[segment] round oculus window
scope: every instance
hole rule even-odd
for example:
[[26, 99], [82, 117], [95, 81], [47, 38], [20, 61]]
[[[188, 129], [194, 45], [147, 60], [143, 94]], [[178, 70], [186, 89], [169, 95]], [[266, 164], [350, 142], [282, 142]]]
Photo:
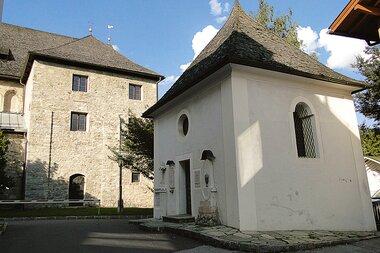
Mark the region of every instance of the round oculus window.
[[187, 116], [188, 115], [182, 114], [179, 119], [178, 124], [178, 129], [181, 134], [181, 135], [186, 136], [187, 136], [189, 129], [189, 120]]

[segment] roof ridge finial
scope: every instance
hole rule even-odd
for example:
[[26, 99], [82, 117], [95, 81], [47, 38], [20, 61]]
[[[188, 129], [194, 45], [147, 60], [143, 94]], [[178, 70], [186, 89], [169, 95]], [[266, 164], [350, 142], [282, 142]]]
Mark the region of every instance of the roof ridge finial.
[[243, 9], [239, 1], [240, 0], [236, 0], [234, 1], [233, 10], [242, 10]]
[[113, 25], [109, 25], [111, 24], [107, 25], [108, 30], [108, 34], [107, 43], [109, 45], [111, 45], [111, 29], [113, 29]]

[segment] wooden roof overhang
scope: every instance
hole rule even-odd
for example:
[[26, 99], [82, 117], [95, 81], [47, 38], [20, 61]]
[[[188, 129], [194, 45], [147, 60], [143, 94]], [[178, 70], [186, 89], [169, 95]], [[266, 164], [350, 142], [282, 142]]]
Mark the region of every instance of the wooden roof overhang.
[[355, 38], [362, 39], [366, 41], [368, 45], [375, 45], [380, 43], [380, 0], [350, 0], [350, 1], [339, 15], [335, 20], [329, 27], [329, 33], [331, 34], [338, 35]]

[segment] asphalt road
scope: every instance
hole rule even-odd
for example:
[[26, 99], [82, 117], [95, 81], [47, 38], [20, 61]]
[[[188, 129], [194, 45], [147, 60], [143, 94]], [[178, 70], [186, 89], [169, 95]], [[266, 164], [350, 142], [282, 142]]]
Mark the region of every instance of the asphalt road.
[[[120, 252], [126, 253], [131, 252], [151, 252], [155, 253], [179, 251], [183, 253], [235, 253], [238, 251], [230, 251], [203, 245], [197, 241], [172, 234], [146, 232], [139, 230], [137, 226], [128, 224], [126, 220], [49, 220], [45, 221], [29, 221], [9, 222], [6, 232], [0, 238], [0, 253], [42, 253], [46, 252], [63, 253], [85, 253], [89, 252], [94, 253], [105, 252], [109, 253]], [[380, 253], [380, 238], [377, 239], [367, 240], [347, 245], [341, 245], [306, 251], [299, 251], [294, 253]]]
[[0, 253], [45, 253], [43, 252], [65, 253], [108, 252], [106, 253], [123, 252], [134, 252], [138, 253], [147, 252], [159, 253], [164, 252], [172, 252], [189, 249], [201, 246], [201, 243], [190, 239], [171, 234], [146, 232], [139, 230], [137, 226], [128, 224], [126, 220], [49, 220], [45, 221], [30, 221], [8, 222], [8, 226], [6, 231], [0, 238]]

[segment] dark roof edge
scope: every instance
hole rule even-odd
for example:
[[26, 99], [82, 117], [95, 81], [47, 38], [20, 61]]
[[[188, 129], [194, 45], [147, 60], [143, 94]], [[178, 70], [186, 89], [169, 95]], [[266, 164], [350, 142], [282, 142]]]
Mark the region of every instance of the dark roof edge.
[[66, 65], [70, 65], [83, 68], [89, 68], [95, 70], [97, 70], [126, 75], [126, 74], [134, 76], [139, 77], [150, 79], [156, 81], [162, 81], [165, 77], [161, 75], [157, 75], [146, 73], [135, 71], [122, 69], [101, 65], [69, 60], [63, 58], [50, 56], [34, 52], [29, 52], [29, 55], [25, 64], [24, 70], [23, 70], [21, 78], [21, 83], [25, 84], [29, 76], [32, 66], [33, 61], [38, 59]]
[[78, 39], [80, 38], [64, 35], [52, 32], [49, 32], [45, 31], [32, 28], [22, 26], [18, 25], [16, 25], [8, 23], [3, 22], [0, 24], [11, 26], [20, 28], [34, 31], [35, 32], [45, 33], [48, 34], [56, 36], [68, 38], [74, 39]]
[[363, 88], [367, 88], [367, 85], [364, 83], [359, 81], [355, 82], [354, 81], [350, 82], [334, 78], [330, 78], [325, 76], [318, 76], [305, 72], [299, 71], [292, 69], [281, 69], [271, 65], [265, 64], [256, 64], [252, 62], [248, 61], [243, 61], [240, 59], [230, 59], [230, 63], [233, 63], [247, 66], [254, 67], [262, 69], [269, 70], [286, 74], [289, 74], [299, 76], [316, 80], [325, 81], [343, 85], [354, 87], [358, 88], [358, 90], [362, 90]]
[[19, 76], [15, 76], [5, 75], [0, 74], [0, 80], [11, 81], [15, 81], [19, 82], [20, 81], [20, 77]]
[[[165, 100], [160, 100], [142, 114], [142, 117], [147, 118], [153, 118], [152, 113], [153, 113], [173, 99], [173, 97], [176, 97], [180, 95], [192, 87], [206, 78], [226, 65], [230, 63], [227, 58], [224, 58], [217, 64], [208, 69], [204, 74], [194, 80], [191, 81], [191, 83], [190, 87], [185, 87], [183, 88], [173, 96], [172, 94], [170, 97], [165, 98]], [[175, 85], [174, 83], [173, 86]]]
[[214, 72], [218, 70], [228, 63], [237, 64], [245, 66], [253, 67], [261, 69], [273, 71], [285, 74], [293, 75], [311, 79], [328, 82], [358, 88], [351, 93], [353, 94], [364, 90], [368, 87], [362, 82], [349, 82], [342, 80], [325, 77], [322, 76], [320, 77], [307, 73], [295, 70], [289, 71], [290, 70], [281, 69], [274, 67], [270, 65], [265, 65], [255, 64], [251, 62], [247, 61], [243, 61], [239, 59], [226, 58], [214, 67], [213, 67], [200, 77], [192, 81], [190, 87], [186, 88], [182, 88], [175, 96], [168, 97], [164, 100], [160, 102], [160, 100], [154, 105], [147, 110], [142, 114], [142, 117], [147, 118], [153, 118], [153, 113], [166, 104], [170, 102], [173, 98], [178, 96], [185, 92], [188, 89], [212, 74]]

